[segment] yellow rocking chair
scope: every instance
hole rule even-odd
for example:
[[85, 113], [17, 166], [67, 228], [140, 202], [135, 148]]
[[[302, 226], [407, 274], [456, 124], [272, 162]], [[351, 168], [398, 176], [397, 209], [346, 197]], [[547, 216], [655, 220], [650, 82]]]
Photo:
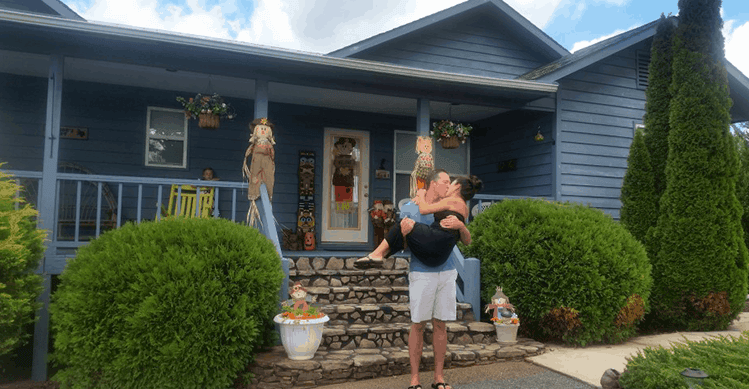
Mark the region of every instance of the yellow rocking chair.
[[[167, 216], [197, 217], [197, 208], [199, 208], [199, 217], [206, 218], [212, 217], [213, 213], [214, 197], [215, 187], [197, 187], [190, 185], [171, 185], [170, 197], [167, 212]], [[200, 190], [199, 203], [198, 202], [198, 190]]]

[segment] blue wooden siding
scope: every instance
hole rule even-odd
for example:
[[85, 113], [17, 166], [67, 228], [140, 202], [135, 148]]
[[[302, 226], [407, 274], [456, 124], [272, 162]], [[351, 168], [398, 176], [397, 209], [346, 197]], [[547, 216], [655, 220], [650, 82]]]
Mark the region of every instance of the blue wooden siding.
[[[485, 185], [484, 194], [553, 197], [552, 180], [552, 136], [553, 114], [524, 111], [515, 111], [496, 116], [476, 123], [476, 131], [471, 138], [471, 173], [481, 178]], [[517, 158], [517, 171], [498, 172], [498, 163]], [[544, 141], [538, 142], [533, 139], [539, 129], [544, 136]]]
[[621, 185], [627, 166], [627, 159], [635, 124], [641, 124], [646, 100], [644, 90], [637, 88], [635, 64], [636, 50], [647, 50], [649, 46], [644, 42], [560, 80], [559, 130], [560, 134], [560, 188], [561, 200], [579, 202], [599, 208], [618, 219], [621, 205], [620, 198]]
[[437, 25], [358, 54], [354, 57], [417, 68], [456, 73], [501, 78], [514, 78], [545, 64], [544, 59], [533, 53], [513, 36], [510, 31], [494, 18], [484, 15], [475, 15], [468, 19], [448, 20]]
[[0, 0], [0, 9], [5, 9], [20, 12], [24, 12], [41, 13], [54, 16], [58, 16], [58, 13], [48, 6], [41, 1], [17, 0]]
[[[148, 106], [180, 108], [175, 96], [191, 96], [194, 92], [169, 91], [66, 80], [63, 87], [62, 126], [84, 127], [89, 129], [89, 140], [60, 139], [60, 161], [78, 164], [98, 174], [167, 178], [198, 179], [204, 167], [211, 166], [223, 181], [242, 181], [241, 166], [249, 135], [247, 125], [253, 117], [253, 100], [227, 99], [236, 109], [239, 117], [232, 121], [222, 121], [219, 130], [199, 129], [195, 120], [189, 120], [188, 137], [188, 166], [184, 169], [146, 167], [144, 163], [146, 115]], [[298, 156], [300, 150], [310, 150], [316, 153], [316, 220], [321, 220], [323, 157], [323, 132], [325, 127], [370, 131], [370, 199], [390, 199], [392, 195], [392, 180], [376, 180], [374, 172], [384, 158], [386, 168], [392, 172], [393, 130], [415, 130], [416, 118], [275, 103], [269, 105], [269, 116], [276, 126], [276, 181], [273, 200], [275, 217], [282, 225], [295, 229], [298, 204]], [[4, 168], [42, 171], [41, 161], [47, 82], [45, 78], [21, 76], [0, 73], [0, 161], [10, 162]], [[123, 187], [123, 221], [136, 219], [137, 185]], [[156, 210], [157, 189], [144, 187], [142, 219], [154, 219]], [[231, 209], [231, 192], [225, 189], [220, 196], [220, 211], [226, 215]], [[242, 220], [247, 209], [246, 192], [238, 193], [238, 218]], [[117, 195], [117, 187], [110, 185], [110, 189]], [[169, 187], [164, 187], [164, 196], [168, 196]]]

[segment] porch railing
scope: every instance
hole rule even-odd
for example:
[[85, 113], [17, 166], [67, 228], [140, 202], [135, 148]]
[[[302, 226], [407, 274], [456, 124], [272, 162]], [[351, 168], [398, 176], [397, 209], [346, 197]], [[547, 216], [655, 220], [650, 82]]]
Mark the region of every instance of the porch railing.
[[[64, 268], [66, 259], [74, 256], [74, 249], [87, 243], [90, 238], [97, 237], [107, 229], [117, 228], [127, 221], [139, 223], [143, 220], [159, 220], [162, 216], [162, 206], [169, 195], [173, 184], [180, 188], [184, 185], [215, 188], [212, 213], [214, 217], [222, 217], [244, 224], [248, 204], [244, 197], [237, 197], [246, 191], [246, 184], [239, 182], [188, 180], [184, 179], [118, 176], [71, 173], [57, 173], [54, 224], [47, 243], [47, 259], [43, 271], [52, 274], [60, 274]], [[267, 192], [263, 186], [258, 204], [261, 215], [260, 231], [273, 242], [279, 255], [283, 259], [271, 205]], [[3, 170], [15, 176], [16, 181], [23, 186], [24, 194], [29, 202], [40, 204], [41, 185], [43, 185], [41, 172], [14, 170]], [[68, 199], [71, 216], [60, 221], [62, 199]], [[204, 194], [202, 190], [196, 190], [197, 205]], [[181, 190], [177, 190], [177, 204], [181, 204]], [[200, 207], [196, 206], [196, 216], [200, 211]], [[285, 273], [288, 277], [288, 262]], [[84, 209], [90, 206], [94, 211]], [[89, 218], [83, 217], [84, 212]]]

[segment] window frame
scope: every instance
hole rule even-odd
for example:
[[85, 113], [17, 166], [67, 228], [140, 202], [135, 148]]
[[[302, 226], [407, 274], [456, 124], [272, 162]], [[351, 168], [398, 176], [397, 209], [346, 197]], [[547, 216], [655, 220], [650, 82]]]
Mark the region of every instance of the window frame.
[[[145, 145], [144, 162], [146, 167], [168, 168], [177, 169], [187, 169], [188, 131], [188, 119], [184, 114], [184, 110], [178, 109], [158, 107], [156, 106], [147, 106], [147, 120], [145, 132]], [[160, 139], [182, 141], [183, 143], [182, 164], [178, 166], [176, 165], [167, 165], [149, 162], [149, 141], [152, 139]], [[184, 137], [174, 136], [151, 136], [149, 132], [151, 119], [151, 114], [153, 111], [157, 111], [178, 113], [183, 116], [184, 132]]]

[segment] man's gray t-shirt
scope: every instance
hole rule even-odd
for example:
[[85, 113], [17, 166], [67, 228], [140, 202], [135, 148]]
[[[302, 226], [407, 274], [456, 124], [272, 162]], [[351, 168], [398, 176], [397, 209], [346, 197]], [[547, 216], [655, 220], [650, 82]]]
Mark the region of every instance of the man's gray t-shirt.
[[[454, 254], [450, 255], [446, 262], [439, 266], [435, 267], [426, 266], [422, 261], [412, 254], [410, 264], [410, 272], [441, 272], [456, 269], [454, 263]], [[432, 214], [424, 215], [420, 214], [418, 206], [409, 201], [400, 209], [400, 217], [403, 218], [407, 217], [413, 219], [414, 221], [430, 225], [434, 222], [434, 217]]]

